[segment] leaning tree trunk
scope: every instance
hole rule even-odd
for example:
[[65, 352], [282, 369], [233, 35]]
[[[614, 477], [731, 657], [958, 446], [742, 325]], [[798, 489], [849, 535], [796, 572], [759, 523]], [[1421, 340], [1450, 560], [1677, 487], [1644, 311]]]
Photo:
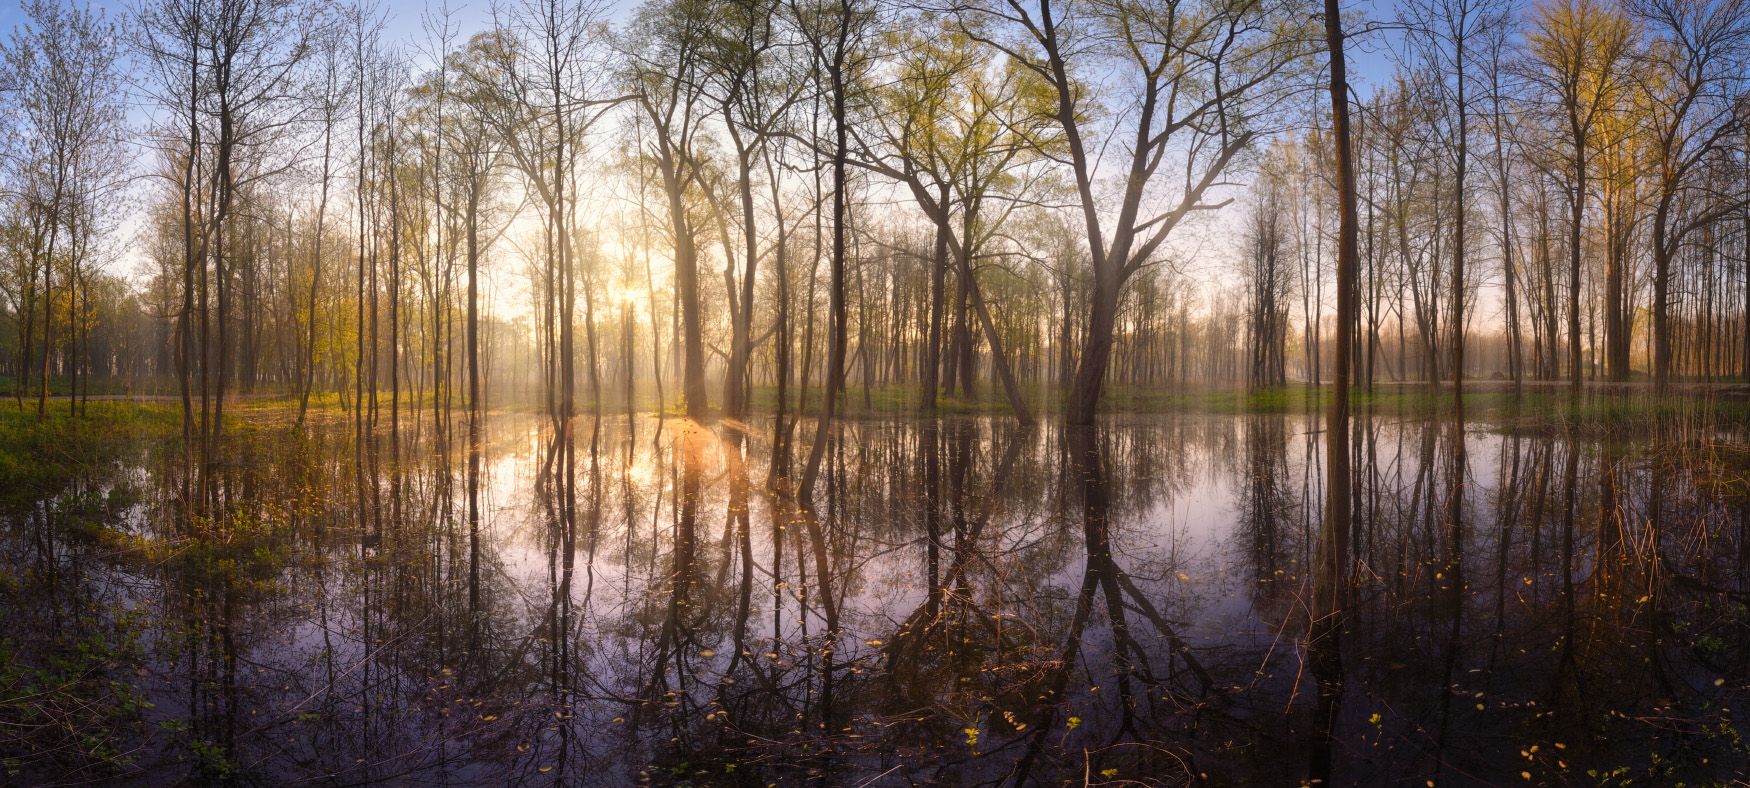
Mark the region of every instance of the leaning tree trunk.
[[966, 290], [970, 296], [973, 308], [981, 324], [991, 351], [993, 368], [1002, 384], [1006, 395], [1017, 420], [1022, 426], [1034, 424], [1034, 420], [1024, 400], [1003, 349], [1003, 345], [969, 264], [967, 251], [963, 247], [956, 256]]

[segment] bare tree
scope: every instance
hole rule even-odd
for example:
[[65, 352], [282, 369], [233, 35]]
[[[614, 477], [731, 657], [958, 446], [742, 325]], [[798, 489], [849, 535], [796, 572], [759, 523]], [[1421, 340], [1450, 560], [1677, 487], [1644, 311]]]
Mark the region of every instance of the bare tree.
[[1635, 59], [1633, 73], [1650, 110], [1649, 124], [1652, 140], [1654, 187], [1650, 245], [1654, 260], [1653, 333], [1653, 378], [1657, 395], [1668, 391], [1671, 363], [1670, 293], [1672, 262], [1691, 234], [1737, 212], [1744, 203], [1741, 193], [1717, 190], [1709, 179], [1700, 176], [1708, 163], [1731, 146], [1747, 121], [1743, 90], [1750, 77], [1750, 4], [1739, 0], [1637, 0], [1627, 7], [1655, 36], [1650, 46]]
[[704, 369], [704, 345], [700, 305], [696, 207], [690, 204], [706, 186], [699, 145], [709, 113], [704, 94], [708, 64], [704, 57], [705, 31], [713, 22], [693, 0], [676, 0], [644, 6], [632, 37], [621, 45], [628, 58], [627, 80], [651, 132], [647, 154], [656, 171], [666, 200], [684, 352], [682, 393], [689, 417], [699, 421], [708, 417], [709, 408]]
[[[1092, 424], [1111, 357], [1118, 307], [1126, 282], [1146, 265], [1158, 261], [1172, 232], [1191, 215], [1227, 204], [1211, 192], [1224, 182], [1229, 165], [1267, 129], [1288, 92], [1285, 78], [1309, 51], [1310, 40], [1294, 33], [1299, 7], [1284, 3], [1223, 4], [1189, 0], [1157, 0], [1141, 3], [1082, 2], [1063, 5], [1007, 0], [985, 7], [957, 7], [967, 32], [1036, 73], [1051, 89], [1055, 105], [1051, 117], [1061, 127], [1091, 255], [1094, 283], [1089, 326], [1066, 407], [1069, 424]], [[1117, 114], [1109, 132], [1124, 154], [1112, 194], [1106, 194], [1096, 158], [1098, 126], [1089, 121], [1093, 90], [1079, 75], [1114, 67], [1138, 90], [1127, 111]], [[1183, 177], [1162, 188], [1171, 174]]]
[[[11, 179], [27, 213], [31, 281], [41, 278], [43, 345], [36, 418], [45, 416], [58, 340], [70, 354], [77, 354], [77, 312], [66, 319], [69, 336], [57, 337], [54, 306], [57, 271], [70, 309], [76, 311], [80, 270], [98, 229], [99, 205], [116, 190], [121, 174], [120, 138], [123, 121], [123, 80], [119, 69], [120, 43], [115, 25], [100, 13], [45, 0], [30, 0], [22, 6], [27, 19], [0, 48], [1, 80], [13, 90], [23, 143], [11, 160]], [[63, 366], [71, 377], [77, 374], [76, 355]]]
[[1580, 311], [1582, 239], [1592, 157], [1599, 123], [1612, 110], [1627, 81], [1621, 70], [1633, 44], [1633, 26], [1625, 16], [1597, 0], [1549, 0], [1534, 7], [1530, 27], [1526, 32], [1527, 58], [1518, 71], [1535, 92], [1532, 105], [1561, 136], [1561, 156], [1539, 158], [1539, 165], [1566, 186], [1569, 208], [1568, 359], [1572, 393], [1579, 395], [1583, 375]]

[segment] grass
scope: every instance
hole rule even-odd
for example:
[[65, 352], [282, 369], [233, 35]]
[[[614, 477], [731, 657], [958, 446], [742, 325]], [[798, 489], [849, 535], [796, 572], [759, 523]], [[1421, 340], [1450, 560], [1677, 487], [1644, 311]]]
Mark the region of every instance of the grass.
[[0, 503], [15, 503], [40, 498], [61, 489], [80, 472], [114, 461], [143, 445], [146, 440], [174, 435], [180, 428], [180, 413], [164, 405], [118, 401], [89, 402], [83, 416], [70, 416], [65, 405], [50, 407], [40, 422], [33, 407], [20, 408], [10, 403], [0, 405]]

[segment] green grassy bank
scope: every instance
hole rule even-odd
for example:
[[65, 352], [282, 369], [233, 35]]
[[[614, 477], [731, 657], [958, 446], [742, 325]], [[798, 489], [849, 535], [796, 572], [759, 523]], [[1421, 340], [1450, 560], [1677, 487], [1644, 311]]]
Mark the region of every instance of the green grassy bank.
[[57, 491], [81, 471], [118, 460], [126, 452], [135, 451], [147, 441], [177, 435], [181, 425], [179, 409], [166, 404], [119, 401], [96, 401], [85, 404], [84, 415], [69, 415], [66, 401], [51, 402], [40, 421], [33, 403], [28, 403], [21, 409], [13, 402], [0, 403], [0, 501], [15, 502]]

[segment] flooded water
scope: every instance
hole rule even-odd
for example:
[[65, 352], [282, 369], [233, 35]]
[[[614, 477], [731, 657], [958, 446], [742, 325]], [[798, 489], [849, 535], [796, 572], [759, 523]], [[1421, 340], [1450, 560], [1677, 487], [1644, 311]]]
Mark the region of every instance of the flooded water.
[[[1750, 511], [1743, 440], [1730, 435], [1611, 442], [1579, 434], [1470, 427], [1458, 445], [1450, 424], [1385, 412], [1356, 419], [1353, 531], [1321, 534], [1323, 439], [1311, 415], [1122, 417], [1090, 429], [1018, 428], [1002, 420], [854, 421], [836, 426], [808, 507], [773, 493], [771, 424], [581, 421], [570, 488], [544, 416], [490, 418], [477, 476], [471, 476], [460, 415], [447, 443], [406, 419], [402, 447], [355, 445], [351, 421], [256, 429], [214, 473], [211, 516], [191, 516], [181, 501], [180, 449], [156, 445], [57, 498], [8, 513], [0, 545], [7, 784], [916, 786], [920, 785], [1547, 785], [1728, 783], [1747, 768], [1740, 709], [1750, 680]], [[812, 427], [799, 426], [790, 477], [801, 477]], [[1339, 588], [1342, 609], [1315, 610], [1313, 586]], [[1340, 551], [1323, 578], [1312, 570], [1321, 543]]]

